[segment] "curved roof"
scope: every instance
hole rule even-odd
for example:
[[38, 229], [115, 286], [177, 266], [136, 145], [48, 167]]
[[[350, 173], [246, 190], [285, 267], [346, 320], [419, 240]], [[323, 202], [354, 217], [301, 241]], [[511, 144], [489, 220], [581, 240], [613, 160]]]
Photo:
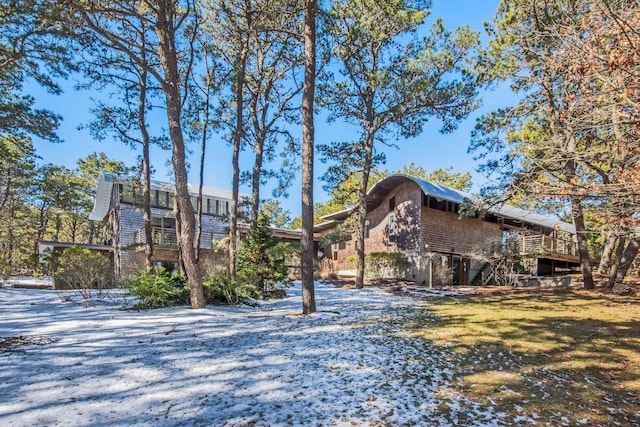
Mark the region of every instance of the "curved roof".
[[[412, 182], [418, 185], [424, 194], [440, 200], [446, 200], [460, 204], [466, 201], [474, 202], [480, 198], [469, 193], [407, 175], [397, 174], [386, 177], [377, 183], [367, 192], [367, 211], [371, 211], [380, 205], [391, 191], [400, 185], [408, 182]], [[553, 218], [506, 204], [490, 207], [487, 211], [496, 216], [550, 228], [557, 226], [559, 230], [575, 234], [575, 228], [572, 224]], [[352, 212], [352, 208], [323, 217], [329, 220], [338, 220], [346, 218]]]
[[113, 186], [118, 179], [118, 176], [113, 173], [103, 172], [99, 174], [96, 188], [94, 205], [93, 209], [89, 215], [89, 220], [103, 220], [109, 211], [111, 199], [112, 189]]

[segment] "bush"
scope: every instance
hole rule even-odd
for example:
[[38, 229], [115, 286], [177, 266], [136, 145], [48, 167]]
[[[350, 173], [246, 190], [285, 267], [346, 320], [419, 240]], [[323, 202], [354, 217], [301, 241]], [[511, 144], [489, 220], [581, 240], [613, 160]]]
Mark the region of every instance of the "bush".
[[347, 255], [345, 259], [354, 269], [357, 268], [357, 255], [355, 254], [351, 254], [353, 255]]
[[[379, 279], [385, 277], [397, 277], [401, 276], [405, 269], [409, 267], [409, 262], [404, 254], [400, 252], [374, 252], [365, 255], [365, 266], [367, 275]], [[346, 261], [350, 263], [355, 269], [357, 266], [357, 255], [353, 254], [346, 257]]]
[[231, 278], [228, 274], [223, 273], [207, 277], [203, 281], [203, 290], [205, 297], [206, 303], [211, 304], [229, 304], [233, 305], [241, 303], [247, 303], [252, 299], [260, 296], [260, 290], [250, 283], [246, 281]]
[[59, 264], [57, 270], [54, 275], [54, 281], [56, 289], [70, 289], [82, 296], [86, 305], [94, 297], [94, 293], [97, 292], [95, 298], [101, 299], [103, 290], [112, 287], [114, 283], [114, 278], [112, 265], [107, 257], [97, 252], [81, 248], [78, 246], [72, 246], [64, 251], [58, 260]]
[[404, 271], [409, 265], [409, 263], [405, 255], [400, 252], [374, 252], [366, 255], [366, 263], [369, 267], [371, 273], [375, 278], [392, 277], [400, 277]]
[[3, 257], [1, 255], [0, 257], [0, 278], [4, 281], [5, 281], [12, 275], [13, 271], [12, 267], [9, 261]]
[[154, 272], [148, 272], [145, 270], [138, 271], [134, 279], [126, 283], [127, 295], [135, 297], [140, 301], [134, 307], [148, 309], [165, 307], [176, 305], [188, 304], [189, 300], [189, 288], [184, 278], [181, 277], [177, 271], [171, 272], [159, 265]]
[[288, 278], [288, 268], [284, 260], [291, 255], [292, 247], [285, 243], [281, 243], [272, 235], [268, 224], [270, 219], [261, 212], [258, 216], [256, 222], [249, 231], [247, 238], [242, 244], [238, 252], [237, 261], [238, 277], [242, 280], [261, 290], [263, 297], [286, 297], [286, 288], [292, 283]]

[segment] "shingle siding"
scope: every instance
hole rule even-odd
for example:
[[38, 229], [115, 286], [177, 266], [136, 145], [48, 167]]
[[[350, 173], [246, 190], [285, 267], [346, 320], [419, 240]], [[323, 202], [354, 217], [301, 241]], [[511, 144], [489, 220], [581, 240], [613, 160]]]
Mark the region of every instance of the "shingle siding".
[[[144, 227], [144, 218], [142, 209], [135, 205], [127, 203], [118, 203], [115, 208], [117, 215], [110, 215], [110, 220], [120, 222], [114, 229], [119, 231], [119, 237], [116, 241], [116, 255], [113, 261], [117, 263], [115, 270], [119, 280], [131, 278], [136, 271], [144, 267], [144, 253], [140, 251], [136, 252], [136, 233]], [[217, 241], [227, 236], [227, 225], [222, 218], [210, 215], [203, 215], [202, 222], [202, 232], [201, 249], [211, 249], [217, 247]], [[177, 246], [175, 250], [156, 247], [154, 251], [154, 259], [158, 261], [167, 261], [172, 262], [177, 261]], [[152, 217], [158, 217], [173, 218], [173, 210], [152, 207], [151, 211]], [[203, 252], [203, 258], [211, 259], [208, 263], [214, 265], [220, 265], [216, 255], [209, 252]]]
[[458, 216], [458, 214], [422, 207], [421, 214], [421, 240], [425, 249], [429, 251], [445, 253], [468, 254], [476, 253], [480, 250], [489, 247], [492, 242], [500, 240], [502, 235], [500, 225], [472, 218]]
[[[449, 255], [468, 256], [488, 246], [494, 241], [501, 239], [502, 233], [500, 225], [474, 218], [460, 217], [456, 213], [437, 210], [423, 206], [423, 191], [415, 182], [407, 182], [400, 185], [388, 194], [381, 204], [367, 214], [369, 237], [365, 239], [365, 253], [380, 252], [404, 252], [412, 266], [406, 271], [405, 278], [427, 283], [430, 277], [429, 266], [434, 265], [434, 261], [428, 261], [428, 257], [435, 253]], [[355, 237], [350, 241], [332, 245], [330, 252], [339, 269], [351, 269], [355, 267], [346, 261], [348, 256], [355, 254]], [[481, 262], [470, 260], [467, 266], [466, 276], [459, 281], [466, 282], [483, 266]], [[390, 215], [395, 218], [395, 234], [389, 236]], [[395, 198], [394, 208], [390, 204], [391, 198]], [[441, 263], [441, 257], [437, 256], [437, 263]]]

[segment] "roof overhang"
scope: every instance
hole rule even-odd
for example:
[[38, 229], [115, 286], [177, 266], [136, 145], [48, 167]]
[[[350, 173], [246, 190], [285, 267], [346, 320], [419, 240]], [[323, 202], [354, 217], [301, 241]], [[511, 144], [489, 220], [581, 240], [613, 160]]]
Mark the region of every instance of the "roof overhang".
[[118, 179], [116, 174], [103, 172], [99, 175], [96, 187], [96, 191], [94, 203], [94, 206], [89, 216], [90, 220], [98, 221], [103, 220], [108, 213], [110, 208], [113, 185], [115, 184]]
[[[379, 206], [393, 189], [407, 182], [412, 182], [419, 186], [423, 193], [440, 201], [445, 200], [460, 204], [466, 202], [477, 202], [478, 197], [468, 193], [407, 175], [397, 174], [385, 178], [376, 183], [367, 193], [367, 213]], [[498, 217], [506, 218], [552, 229], [556, 228], [562, 231], [575, 234], [575, 229], [574, 225], [557, 219], [509, 205], [503, 204], [489, 207], [486, 211]], [[352, 207], [323, 217], [327, 221], [316, 226], [315, 230], [319, 232], [326, 231], [337, 222], [343, 221], [356, 209]]]
[[107, 245], [87, 244], [78, 243], [70, 242], [46, 241], [39, 241], [39, 253], [41, 256], [50, 251], [59, 250], [63, 250], [71, 247], [76, 246], [94, 251], [105, 252], [109, 252], [114, 251], [112, 247]]

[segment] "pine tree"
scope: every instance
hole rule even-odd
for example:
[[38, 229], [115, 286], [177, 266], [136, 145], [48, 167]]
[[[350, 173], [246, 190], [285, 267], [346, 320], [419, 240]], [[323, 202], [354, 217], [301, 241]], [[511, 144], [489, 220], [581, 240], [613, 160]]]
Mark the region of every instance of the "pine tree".
[[240, 279], [248, 281], [262, 292], [263, 296], [267, 296], [272, 293], [282, 289], [282, 285], [288, 284], [288, 271], [285, 261], [286, 250], [288, 245], [279, 242], [277, 238], [273, 236], [269, 227], [269, 217], [261, 211], [249, 231], [246, 240], [242, 244], [238, 252], [238, 275]]

